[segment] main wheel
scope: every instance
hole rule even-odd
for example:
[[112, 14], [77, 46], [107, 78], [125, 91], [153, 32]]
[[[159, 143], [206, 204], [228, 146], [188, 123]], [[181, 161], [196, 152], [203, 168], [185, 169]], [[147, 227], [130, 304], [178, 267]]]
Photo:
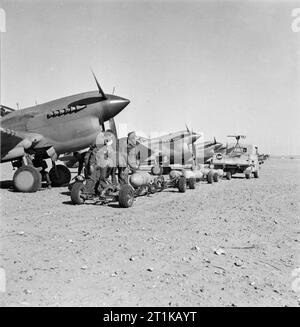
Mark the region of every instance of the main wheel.
[[49, 176], [53, 187], [54, 186], [61, 186], [65, 184], [69, 184], [69, 183], [71, 179], [71, 175], [70, 171], [66, 166], [62, 165], [56, 165], [56, 170], [55, 172], [55, 167], [53, 167], [50, 169]]
[[232, 176], [230, 171], [227, 171], [226, 174], [226, 179], [229, 180], [230, 180]]
[[85, 198], [83, 195], [84, 188], [85, 186], [83, 183], [79, 182], [75, 182], [72, 187], [71, 192], [71, 199], [74, 205], [75, 204], [80, 205], [84, 203], [85, 202]]
[[192, 177], [192, 178], [189, 179], [188, 184], [190, 189], [195, 189], [196, 187], [196, 179]]
[[125, 184], [121, 186], [119, 193], [119, 203], [120, 207], [125, 208], [131, 207], [133, 205], [134, 199], [134, 190], [129, 184]]
[[207, 175], [207, 182], [210, 184], [212, 184], [214, 180], [213, 177], [213, 173], [214, 172], [210, 171], [209, 172]]
[[19, 168], [18, 168], [13, 177], [13, 184], [16, 191], [23, 192], [36, 192], [40, 187], [41, 189], [41, 175], [37, 169], [34, 167], [29, 165], [27, 166], [23, 166]]
[[259, 170], [255, 171], [253, 173], [254, 178], [259, 178]]
[[179, 192], [183, 193], [186, 192], [186, 178], [183, 176], [182, 175], [179, 179], [178, 184], [178, 188]]
[[219, 180], [219, 174], [216, 172], [214, 172], [213, 175], [213, 180], [214, 182], [218, 182]]

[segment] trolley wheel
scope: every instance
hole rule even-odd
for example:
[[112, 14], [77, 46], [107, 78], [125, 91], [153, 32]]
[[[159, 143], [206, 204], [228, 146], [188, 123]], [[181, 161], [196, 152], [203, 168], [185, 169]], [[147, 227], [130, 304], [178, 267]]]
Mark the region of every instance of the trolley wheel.
[[232, 175], [230, 171], [227, 171], [226, 174], [226, 179], [229, 180], [231, 179]]
[[124, 208], [128, 208], [132, 206], [134, 201], [134, 190], [129, 184], [125, 184], [121, 186], [119, 193], [119, 203], [120, 207]]
[[214, 172], [213, 175], [213, 180], [214, 182], [218, 182], [219, 180], [219, 174], [216, 172]]
[[71, 192], [71, 199], [74, 205], [75, 204], [80, 205], [84, 203], [85, 202], [85, 198], [83, 194], [84, 189], [85, 185], [81, 182], [75, 182], [72, 187]]
[[196, 179], [192, 177], [192, 178], [189, 179], [188, 184], [190, 189], [195, 189], [196, 187]]
[[210, 171], [209, 172], [207, 175], [207, 182], [210, 184], [214, 183], [213, 182], [213, 173], [214, 172]]
[[178, 184], [178, 188], [179, 192], [183, 193], [186, 192], [186, 178], [183, 176], [182, 175], [179, 179]]
[[254, 178], [259, 178], [259, 170], [258, 170], [254, 172], [253, 173]]

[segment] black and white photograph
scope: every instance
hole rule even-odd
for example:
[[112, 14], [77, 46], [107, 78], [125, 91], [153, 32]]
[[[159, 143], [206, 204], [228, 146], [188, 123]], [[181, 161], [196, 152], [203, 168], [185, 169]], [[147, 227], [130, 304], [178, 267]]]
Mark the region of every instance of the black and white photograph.
[[[0, 0], [0, 105], [1, 153], [0, 176], [0, 307], [95, 307], [108, 309], [100, 321], [133, 325], [144, 320], [153, 323], [199, 321], [196, 312], [183, 308], [218, 307], [300, 307], [300, 0], [264, 0]], [[144, 315], [126, 314], [126, 308], [162, 308]], [[124, 315], [112, 312], [109, 308], [124, 308]]]

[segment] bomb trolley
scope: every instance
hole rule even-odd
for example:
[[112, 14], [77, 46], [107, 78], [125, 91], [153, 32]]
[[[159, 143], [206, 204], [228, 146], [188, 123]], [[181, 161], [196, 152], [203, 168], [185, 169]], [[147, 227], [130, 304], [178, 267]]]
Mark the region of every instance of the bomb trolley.
[[153, 194], [164, 189], [164, 181], [159, 177], [146, 184], [141, 185], [138, 187], [134, 187], [130, 184], [116, 185], [109, 182], [107, 186], [104, 190], [100, 190], [96, 189], [93, 193], [87, 191], [85, 187], [85, 181], [76, 181], [73, 185], [71, 189], [71, 199], [74, 204], [80, 205], [85, 203], [96, 204], [100, 204], [104, 205], [113, 202], [119, 202], [120, 207], [124, 208], [128, 208], [132, 206], [135, 198], [141, 196]]
[[85, 179], [83, 178], [76, 180], [70, 188], [71, 190], [71, 199], [74, 204], [80, 205], [85, 203], [96, 204], [107, 204], [113, 202], [119, 202], [120, 207], [124, 208], [128, 208], [132, 206], [135, 198], [141, 196], [145, 196], [159, 192], [171, 187], [177, 188], [182, 193], [186, 191], [186, 178], [183, 176], [178, 176], [175, 178], [168, 180], [163, 176], [152, 176], [146, 172], [138, 172], [131, 175], [129, 179], [129, 184], [117, 185], [108, 182], [106, 189], [99, 189], [95, 187], [95, 191], [93, 192], [88, 191], [85, 186]]

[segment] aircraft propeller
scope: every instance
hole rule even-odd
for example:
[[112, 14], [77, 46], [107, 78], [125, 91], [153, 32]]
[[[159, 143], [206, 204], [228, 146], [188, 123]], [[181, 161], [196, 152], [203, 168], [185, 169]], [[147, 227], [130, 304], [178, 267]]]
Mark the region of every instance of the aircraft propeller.
[[110, 128], [114, 134], [116, 138], [117, 139], [118, 139], [117, 130], [114, 118], [110, 118], [109, 120], [109, 124]]
[[108, 99], [107, 98], [100, 85], [92, 69], [91, 70], [92, 73], [98, 88], [100, 96], [101, 95], [104, 99]]
[[[192, 150], [193, 162], [195, 166], [197, 163], [197, 154], [195, 142], [192, 142]], [[187, 124], [185, 124], [187, 132], [189, 133], [192, 138], [193, 136], [193, 130], [190, 130]]]

